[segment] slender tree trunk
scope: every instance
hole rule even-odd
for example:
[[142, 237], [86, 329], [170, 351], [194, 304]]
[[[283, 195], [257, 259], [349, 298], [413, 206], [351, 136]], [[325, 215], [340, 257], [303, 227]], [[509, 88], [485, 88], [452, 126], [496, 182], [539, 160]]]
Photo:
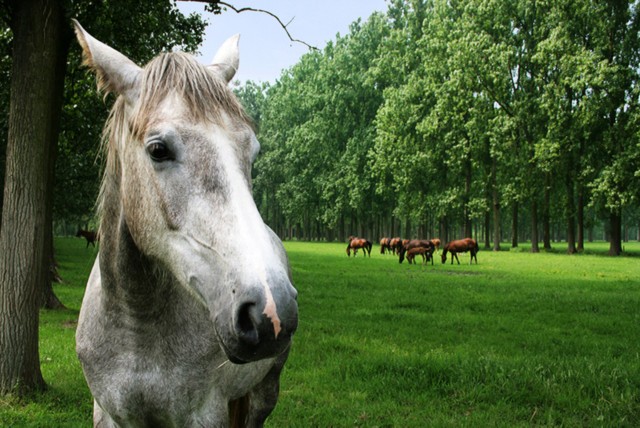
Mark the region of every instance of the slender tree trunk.
[[50, 216], [51, 171], [61, 108], [61, 91], [64, 80], [63, 66], [67, 58], [62, 55], [64, 43], [64, 28], [61, 2], [51, 0], [11, 1], [11, 25], [14, 37], [13, 46], [9, 127], [4, 195], [4, 205], [0, 235], [0, 356], [0, 393], [24, 394], [44, 388], [45, 384], [40, 371], [38, 341], [39, 308], [42, 294], [42, 285], [49, 279], [49, 253], [47, 235], [51, 233]]
[[511, 247], [514, 248], [518, 247], [518, 202], [514, 200], [512, 207], [512, 213], [511, 242]]
[[577, 210], [577, 251], [581, 252], [584, 251], [584, 188], [581, 182], [578, 182], [578, 187]]
[[464, 237], [472, 237], [472, 227], [471, 214], [469, 208], [469, 204], [471, 196], [472, 174], [472, 164], [470, 159], [467, 159], [466, 163], [465, 172], [465, 186], [464, 209]]
[[539, 248], [538, 227], [538, 212], [537, 214], [538, 207], [537, 201], [534, 196], [532, 200], [531, 207], [531, 228], [532, 226], [531, 235], [531, 252], [536, 253], [540, 252]]
[[577, 252], [575, 244], [575, 222], [576, 224], [575, 216], [576, 214], [575, 209], [574, 192], [573, 167], [573, 163], [571, 160], [571, 154], [569, 154], [569, 164], [566, 172], [565, 181], [566, 187], [567, 209], [567, 254], [574, 254]]
[[440, 239], [442, 240], [443, 244], [450, 241], [448, 234], [448, 227], [446, 217], [440, 217], [439, 222], [439, 231]]
[[496, 179], [497, 181], [497, 161], [493, 158], [492, 165], [492, 176], [493, 180], [492, 193], [493, 215], [493, 251], [500, 251], [500, 205], [497, 184]]
[[484, 247], [485, 249], [489, 249], [491, 248], [490, 225], [491, 214], [488, 210], [485, 214], [484, 229], [484, 240], [485, 242]]
[[546, 173], [545, 177], [544, 200], [542, 217], [543, 223], [543, 248], [546, 250], [552, 250], [551, 242], [550, 219], [550, 199], [551, 181], [551, 177], [550, 173]]

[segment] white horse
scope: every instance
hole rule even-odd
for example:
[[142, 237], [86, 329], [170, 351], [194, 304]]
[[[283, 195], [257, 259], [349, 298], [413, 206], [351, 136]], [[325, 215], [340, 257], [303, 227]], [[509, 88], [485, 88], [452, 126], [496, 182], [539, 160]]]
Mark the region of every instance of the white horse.
[[105, 130], [107, 161], [99, 202], [101, 247], [84, 295], [76, 338], [77, 352], [94, 399], [94, 427], [188, 427], [261, 426], [276, 404], [281, 373], [298, 321], [296, 291], [292, 285], [287, 258], [279, 238], [263, 223], [251, 195], [250, 167], [260, 147], [244, 112], [227, 85], [238, 67], [237, 35], [223, 44], [210, 67], [199, 65], [192, 56], [182, 53], [163, 53], [141, 68], [117, 51], [93, 38], [74, 20], [77, 37], [83, 49], [86, 64], [97, 74], [99, 87], [118, 95]]

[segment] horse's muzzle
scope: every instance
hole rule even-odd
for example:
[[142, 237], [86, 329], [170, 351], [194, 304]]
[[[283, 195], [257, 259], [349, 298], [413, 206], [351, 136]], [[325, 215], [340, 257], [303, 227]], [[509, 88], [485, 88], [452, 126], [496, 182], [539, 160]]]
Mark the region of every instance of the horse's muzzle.
[[[233, 305], [229, 308], [230, 312], [224, 311], [224, 315], [216, 320], [216, 329], [227, 357], [232, 362], [238, 364], [247, 363], [277, 356], [284, 352], [289, 347], [293, 333], [297, 330], [298, 320], [297, 294], [291, 285], [287, 283], [287, 287], [270, 288], [266, 293], [263, 287], [256, 287], [240, 295]], [[220, 324], [224, 319], [232, 321], [225, 325]]]

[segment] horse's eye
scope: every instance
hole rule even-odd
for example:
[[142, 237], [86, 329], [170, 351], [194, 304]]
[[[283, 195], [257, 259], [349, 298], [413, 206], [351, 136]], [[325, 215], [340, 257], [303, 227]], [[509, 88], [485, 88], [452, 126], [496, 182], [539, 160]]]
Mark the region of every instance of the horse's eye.
[[174, 159], [171, 152], [164, 143], [160, 142], [153, 142], [148, 144], [146, 148], [147, 151], [152, 160], [156, 162], [162, 162]]

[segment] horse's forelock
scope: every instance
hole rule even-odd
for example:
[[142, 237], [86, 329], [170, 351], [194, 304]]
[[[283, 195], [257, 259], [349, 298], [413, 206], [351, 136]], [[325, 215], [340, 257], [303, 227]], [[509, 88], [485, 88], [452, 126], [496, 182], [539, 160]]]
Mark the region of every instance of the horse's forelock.
[[191, 55], [180, 52], [160, 54], [146, 65], [143, 72], [140, 95], [136, 110], [132, 118], [132, 129], [134, 136], [140, 137], [147, 131], [147, 127], [153, 120], [158, 111], [158, 107], [168, 96], [175, 94], [183, 100], [185, 110], [189, 115], [188, 119], [198, 123], [204, 121], [222, 123], [222, 113], [228, 115], [233, 123], [249, 124], [250, 120], [239, 102], [228, 87], [226, 83], [203, 65], [197, 62]]

